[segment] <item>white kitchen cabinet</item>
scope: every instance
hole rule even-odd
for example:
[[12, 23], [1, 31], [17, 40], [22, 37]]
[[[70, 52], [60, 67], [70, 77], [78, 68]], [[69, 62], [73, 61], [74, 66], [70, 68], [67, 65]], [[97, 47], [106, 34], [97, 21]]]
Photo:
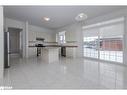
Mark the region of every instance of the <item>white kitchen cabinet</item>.
[[75, 58], [76, 56], [76, 48], [75, 47], [71, 47], [70, 49], [70, 47], [66, 47], [66, 57], [70, 57]]
[[37, 56], [37, 48], [35, 47], [30, 47], [28, 50], [28, 54], [29, 58], [32, 57]]

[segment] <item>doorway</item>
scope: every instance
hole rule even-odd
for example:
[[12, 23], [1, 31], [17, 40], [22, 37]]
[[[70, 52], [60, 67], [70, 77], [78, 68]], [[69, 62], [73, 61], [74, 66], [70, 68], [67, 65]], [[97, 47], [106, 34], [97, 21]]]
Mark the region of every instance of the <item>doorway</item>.
[[9, 27], [8, 29], [9, 35], [9, 54], [11, 55], [15, 55], [18, 56], [16, 55], [21, 56], [22, 52], [21, 54], [21, 33], [22, 29], [18, 28]]

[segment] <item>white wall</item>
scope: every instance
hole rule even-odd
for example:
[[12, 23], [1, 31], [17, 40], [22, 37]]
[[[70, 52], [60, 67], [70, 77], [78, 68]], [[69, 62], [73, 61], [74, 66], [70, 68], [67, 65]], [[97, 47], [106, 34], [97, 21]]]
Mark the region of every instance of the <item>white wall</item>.
[[4, 36], [3, 31], [3, 8], [4, 7], [0, 6], [0, 82], [3, 77], [3, 71], [4, 57], [4, 45], [3, 47], [4, 43], [3, 45], [4, 39], [4, 38], [3, 34]]
[[127, 58], [126, 60], [127, 56], [127, 16], [125, 16], [125, 20], [124, 25], [125, 23], [124, 28], [124, 57], [123, 55], [124, 59], [123, 62], [125, 62], [123, 63], [127, 65]]
[[84, 25], [89, 25], [94, 24], [105, 21], [110, 20], [117, 18], [123, 17], [127, 15], [127, 9], [121, 9], [123, 10], [116, 11], [106, 14], [103, 15], [102, 13], [102, 15], [88, 20], [84, 21]]

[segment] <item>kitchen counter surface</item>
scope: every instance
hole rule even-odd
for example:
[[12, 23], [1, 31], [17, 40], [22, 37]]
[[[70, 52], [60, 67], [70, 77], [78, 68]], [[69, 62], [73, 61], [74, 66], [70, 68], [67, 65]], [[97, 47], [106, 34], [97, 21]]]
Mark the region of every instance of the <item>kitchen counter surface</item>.
[[[70, 47], [71, 48], [72, 47], [73, 48], [73, 47], [79, 47], [75, 45], [44, 45], [44, 46], [41, 46], [41, 47]], [[29, 47], [38, 47], [38, 46], [29, 46]], [[39, 47], [40, 47], [40, 46]]]

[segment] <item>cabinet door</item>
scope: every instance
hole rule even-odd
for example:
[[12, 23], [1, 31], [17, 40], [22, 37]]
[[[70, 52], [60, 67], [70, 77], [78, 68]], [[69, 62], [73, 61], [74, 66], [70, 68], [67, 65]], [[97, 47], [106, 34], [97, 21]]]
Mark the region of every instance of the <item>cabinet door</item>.
[[75, 58], [76, 56], [76, 48], [66, 48], [66, 57], [71, 57]]

